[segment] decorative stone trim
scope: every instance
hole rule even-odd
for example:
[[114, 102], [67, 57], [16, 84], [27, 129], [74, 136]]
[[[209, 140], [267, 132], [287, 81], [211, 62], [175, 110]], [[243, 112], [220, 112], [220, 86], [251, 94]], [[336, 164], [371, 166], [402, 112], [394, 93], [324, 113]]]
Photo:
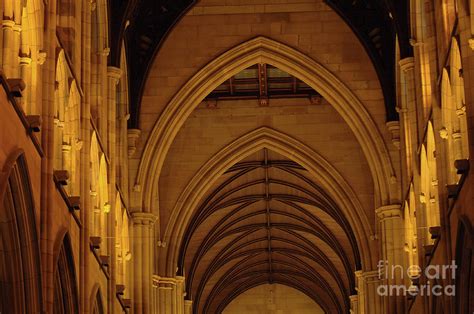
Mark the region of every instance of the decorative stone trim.
[[399, 121], [390, 121], [386, 123], [386, 125], [388, 129], [391, 134], [391, 139], [394, 146], [398, 149], [400, 149], [400, 125]]
[[128, 154], [129, 158], [132, 157], [135, 153], [137, 148], [137, 144], [141, 134], [141, 130], [139, 129], [128, 129]]
[[111, 66], [108, 66], [107, 69], [107, 74], [109, 78], [116, 80], [116, 83], [117, 85], [122, 76], [123, 72], [120, 68]]
[[407, 71], [415, 69], [414, 68], [414, 58], [412, 57], [408, 57], [399, 61], [399, 64], [400, 68], [403, 72], [407, 72]]
[[388, 219], [397, 218], [401, 218], [402, 214], [401, 209], [401, 205], [397, 204], [392, 204], [394, 205], [388, 205], [380, 207], [376, 209], [376, 213], [377, 215], [382, 221]]
[[140, 225], [138, 224], [147, 225], [151, 225], [155, 223], [158, 217], [155, 215], [151, 213], [141, 212], [134, 212], [133, 214], [132, 212], [132, 217], [134, 225]]

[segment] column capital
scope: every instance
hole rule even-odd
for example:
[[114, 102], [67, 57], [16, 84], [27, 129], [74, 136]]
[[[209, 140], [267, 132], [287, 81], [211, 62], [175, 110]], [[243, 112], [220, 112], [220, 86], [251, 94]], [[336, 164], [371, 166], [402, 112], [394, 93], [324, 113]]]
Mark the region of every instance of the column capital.
[[406, 72], [413, 69], [414, 67], [414, 58], [412, 57], [406, 57], [408, 58], [401, 59], [399, 62], [400, 67], [403, 72]]
[[10, 19], [6, 19], [2, 20], [2, 27], [5, 28], [9, 28], [13, 29], [13, 28], [16, 24], [14, 20]]
[[32, 60], [32, 58], [27, 56], [23, 56], [19, 58], [20, 62], [20, 66], [31, 66]]
[[122, 71], [120, 68], [112, 66], [108, 66], [107, 69], [107, 73], [108, 77], [116, 81], [117, 84], [118, 82], [122, 76]]
[[388, 205], [382, 206], [376, 209], [376, 213], [377, 215], [382, 221], [388, 219], [396, 218], [400, 218], [401, 216], [401, 205], [399, 204], [391, 204], [393, 205]]
[[167, 277], [162, 277], [157, 275], [153, 275], [153, 285], [159, 288], [167, 288], [173, 286], [175, 286], [177, 283], [177, 278]]
[[158, 217], [155, 215], [151, 213], [145, 212], [134, 212], [130, 215], [132, 215], [132, 217], [134, 225], [140, 225], [138, 224], [147, 225], [151, 225], [155, 223]]

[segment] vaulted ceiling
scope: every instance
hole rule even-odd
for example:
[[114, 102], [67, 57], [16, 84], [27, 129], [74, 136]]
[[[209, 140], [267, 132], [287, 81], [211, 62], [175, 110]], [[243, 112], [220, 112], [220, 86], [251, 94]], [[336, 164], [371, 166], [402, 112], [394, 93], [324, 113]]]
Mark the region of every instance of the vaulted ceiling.
[[[147, 75], [156, 54], [169, 31], [190, 8], [198, 2], [194, 0], [112, 0], [109, 13], [112, 32], [110, 36], [111, 40], [111, 65], [118, 65], [120, 57], [119, 51], [122, 41], [126, 43], [130, 89], [130, 110], [131, 114], [130, 127], [139, 127], [139, 118], [140, 104]], [[377, 72], [384, 93], [387, 121], [398, 119], [395, 107], [395, 40], [398, 35], [401, 58], [406, 57], [412, 53], [409, 43], [408, 0], [326, 0], [327, 4], [333, 8], [346, 22], [358, 37], [364, 46]]]
[[193, 218], [187, 229], [180, 253], [179, 273], [186, 276], [187, 297], [192, 299], [195, 313], [220, 313], [233, 298], [250, 288], [263, 283], [279, 283], [296, 288], [311, 297], [328, 313], [347, 313], [349, 309], [349, 296], [355, 292], [354, 271], [360, 268], [359, 250], [353, 233], [345, 217], [335, 203], [312, 179], [309, 173], [300, 165], [268, 149], [263, 149], [231, 167], [214, 186], [196, 210]]

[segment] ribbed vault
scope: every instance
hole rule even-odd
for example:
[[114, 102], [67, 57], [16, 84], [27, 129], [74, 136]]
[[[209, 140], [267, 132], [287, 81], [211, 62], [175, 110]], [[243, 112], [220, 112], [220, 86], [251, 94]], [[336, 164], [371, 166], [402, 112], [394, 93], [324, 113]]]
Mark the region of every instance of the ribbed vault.
[[216, 182], [199, 205], [187, 227], [181, 247], [179, 261], [179, 272], [186, 276], [188, 298], [193, 300], [195, 313], [220, 313], [231, 300], [248, 289], [264, 283], [279, 283], [293, 287], [303, 292], [313, 299], [328, 313], [346, 313], [349, 308], [348, 298], [354, 291], [354, 271], [362, 267], [355, 236], [346, 218], [336, 204], [321, 187], [316, 184], [304, 167], [268, 149], [264, 148], [242, 160], [228, 169]]

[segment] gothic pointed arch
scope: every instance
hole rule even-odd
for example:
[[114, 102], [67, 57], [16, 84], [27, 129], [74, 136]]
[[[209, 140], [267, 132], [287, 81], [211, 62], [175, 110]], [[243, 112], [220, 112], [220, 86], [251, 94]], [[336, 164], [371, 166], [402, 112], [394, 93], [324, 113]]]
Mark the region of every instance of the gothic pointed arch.
[[166, 253], [161, 256], [159, 267], [160, 273], [169, 276], [174, 276], [180, 253], [180, 248], [186, 229], [192, 218], [194, 209], [198, 206], [210, 186], [226, 171], [243, 158], [264, 148], [268, 149], [287, 157], [303, 167], [315, 178], [319, 180], [317, 184], [331, 197], [340, 209], [342, 214], [348, 222], [348, 231], [353, 232], [356, 245], [355, 249], [360, 253], [361, 269], [370, 269], [375, 265], [376, 253], [372, 249], [368, 242], [372, 233], [372, 228], [356, 195], [335, 168], [310, 148], [300, 142], [281, 132], [266, 127], [262, 127], [245, 135], [231, 143], [210, 159], [203, 166], [183, 191], [173, 209], [169, 224], [165, 227], [164, 240], [167, 244]]
[[181, 89], [168, 104], [152, 130], [141, 158], [135, 183], [135, 188], [142, 191], [143, 203], [146, 211], [151, 211], [156, 206], [153, 202], [153, 197], [156, 193], [161, 170], [168, 151], [181, 127], [194, 109], [207, 95], [228, 78], [256, 63], [266, 63], [274, 66], [300, 79], [323, 96], [336, 110], [348, 124], [361, 146], [369, 165], [375, 186], [376, 196], [376, 206], [389, 203], [394, 194], [392, 182], [396, 180], [389, 154], [380, 133], [365, 107], [360, 101], [343, 83], [320, 64], [310, 58], [290, 47], [265, 37], [257, 37], [231, 49], [215, 59], [191, 78]]
[[43, 311], [43, 305], [41, 285], [41, 266], [39, 245], [35, 214], [33, 195], [25, 157], [22, 150], [18, 150], [10, 156], [2, 170], [0, 181], [0, 297], [0, 312], [23, 313], [37, 313]]
[[100, 287], [97, 283], [92, 290], [91, 300], [90, 305], [91, 303], [91, 311], [89, 311], [93, 314], [103, 314], [105, 313], [103, 301], [103, 298]]
[[78, 287], [76, 279], [76, 273], [74, 261], [73, 251], [69, 234], [64, 230], [60, 232], [55, 244], [54, 255], [55, 256], [53, 273], [54, 279], [54, 283], [53, 314], [78, 314], [79, 310]]

